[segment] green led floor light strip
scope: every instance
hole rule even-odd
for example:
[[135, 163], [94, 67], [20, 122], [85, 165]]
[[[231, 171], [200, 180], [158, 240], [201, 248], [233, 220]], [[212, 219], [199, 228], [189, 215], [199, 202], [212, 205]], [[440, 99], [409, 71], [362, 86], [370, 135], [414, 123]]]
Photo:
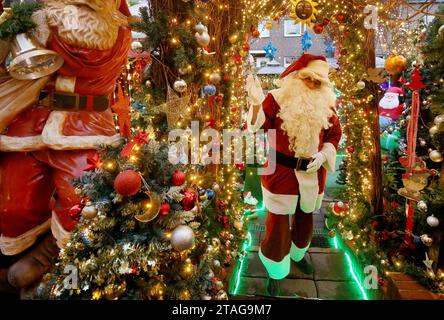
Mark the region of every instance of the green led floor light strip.
[[236, 282], [233, 294], [236, 295], [237, 295], [238, 289], [239, 289], [240, 279], [242, 271], [245, 258], [248, 253], [247, 249], [248, 250], [251, 245], [252, 239], [252, 237], [250, 232], [249, 231], [247, 235], [247, 239], [244, 243], [242, 248], [242, 252], [243, 252], [247, 251], [247, 253], [241, 258], [239, 267], [237, 271], [236, 280]]
[[343, 248], [339, 248], [337, 236], [334, 236], [333, 239], [334, 248], [343, 250], [347, 260], [350, 272], [353, 278], [357, 284], [359, 288], [363, 298], [363, 300], [369, 300], [365, 290], [362, 285], [355, 273], [352, 260], [350, 256]]

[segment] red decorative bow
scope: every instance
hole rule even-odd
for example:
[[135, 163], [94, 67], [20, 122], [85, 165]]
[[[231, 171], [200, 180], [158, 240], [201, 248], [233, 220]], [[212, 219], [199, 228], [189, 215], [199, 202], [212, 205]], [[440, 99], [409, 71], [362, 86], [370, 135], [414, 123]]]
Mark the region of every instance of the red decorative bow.
[[80, 220], [81, 214], [82, 211], [85, 205], [81, 204], [76, 204], [78, 205], [74, 205], [69, 211], [70, 216], [73, 220], [78, 221]]
[[220, 215], [217, 217], [217, 221], [220, 222], [222, 222], [223, 223], [225, 228], [228, 228], [229, 226], [229, 217], [226, 215]]
[[114, 112], [118, 115], [118, 121], [119, 125], [120, 133], [122, 137], [127, 138], [130, 136], [130, 130], [131, 126], [129, 112], [130, 101], [130, 97], [125, 95], [120, 84], [118, 84], [117, 100], [111, 107]]
[[148, 139], [147, 141], [148, 133], [143, 133], [139, 131], [138, 131], [136, 135], [131, 138], [130, 142], [126, 144], [124, 148], [122, 149], [121, 154], [124, 157], [129, 157], [132, 151], [136, 145], [148, 144]]
[[88, 165], [82, 170], [87, 171], [92, 171], [96, 170], [101, 169], [103, 165], [103, 161], [101, 160], [100, 155], [97, 151], [93, 156], [87, 159], [87, 163]]

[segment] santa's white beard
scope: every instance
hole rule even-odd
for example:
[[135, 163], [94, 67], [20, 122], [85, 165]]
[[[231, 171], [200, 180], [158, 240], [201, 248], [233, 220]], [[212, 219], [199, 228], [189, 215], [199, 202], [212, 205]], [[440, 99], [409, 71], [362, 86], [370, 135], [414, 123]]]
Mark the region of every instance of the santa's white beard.
[[328, 129], [331, 125], [329, 120], [333, 115], [336, 102], [336, 97], [331, 87], [324, 84], [318, 89], [310, 90], [297, 75], [290, 75], [282, 80], [280, 89], [274, 90], [272, 93], [280, 107], [280, 112], [278, 115], [283, 121], [282, 128], [289, 138], [290, 146], [290, 150], [294, 151], [296, 157], [310, 157], [318, 151], [320, 133], [322, 129]]
[[385, 109], [394, 109], [399, 106], [399, 101], [396, 99], [394, 99], [390, 100], [386, 98], [382, 98], [380, 101], [379, 106]]

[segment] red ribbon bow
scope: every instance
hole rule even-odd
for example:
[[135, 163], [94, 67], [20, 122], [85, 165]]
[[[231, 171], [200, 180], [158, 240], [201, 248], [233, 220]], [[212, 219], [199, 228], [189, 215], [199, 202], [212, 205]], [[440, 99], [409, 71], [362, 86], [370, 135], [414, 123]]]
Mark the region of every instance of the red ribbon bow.
[[122, 149], [121, 154], [124, 157], [129, 157], [132, 151], [136, 145], [148, 144], [148, 139], [147, 141], [148, 133], [143, 133], [139, 131], [138, 131], [136, 135], [131, 138], [130, 142], [126, 144], [124, 148]]

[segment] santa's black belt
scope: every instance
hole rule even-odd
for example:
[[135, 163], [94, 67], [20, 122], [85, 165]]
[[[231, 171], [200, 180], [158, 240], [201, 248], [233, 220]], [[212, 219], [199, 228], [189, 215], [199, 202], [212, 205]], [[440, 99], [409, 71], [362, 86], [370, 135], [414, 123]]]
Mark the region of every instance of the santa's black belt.
[[40, 99], [40, 105], [46, 106], [53, 110], [64, 111], [97, 111], [99, 112], [107, 110], [110, 106], [111, 96], [95, 96], [81, 95], [73, 93], [64, 93], [54, 92], [44, 93], [42, 92]]
[[297, 158], [289, 156], [274, 149], [270, 149], [270, 154], [275, 153], [276, 157], [276, 163], [294, 169], [298, 171], [306, 171], [308, 166], [312, 160], [311, 158]]

